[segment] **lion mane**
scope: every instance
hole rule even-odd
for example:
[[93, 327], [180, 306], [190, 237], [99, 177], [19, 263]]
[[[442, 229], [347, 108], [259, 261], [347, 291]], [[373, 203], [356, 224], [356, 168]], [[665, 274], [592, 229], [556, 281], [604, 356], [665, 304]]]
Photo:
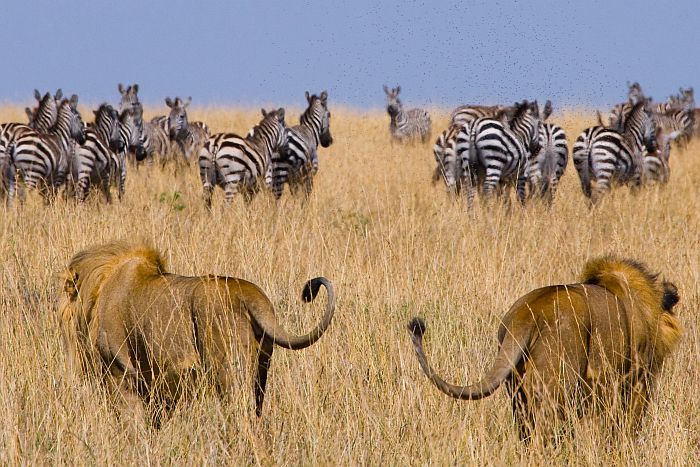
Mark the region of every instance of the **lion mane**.
[[427, 325], [419, 318], [414, 318], [408, 326], [420, 367], [435, 386], [451, 397], [467, 400], [476, 400], [489, 396], [505, 381], [513, 403], [513, 410], [521, 440], [529, 441], [535, 429], [544, 431], [547, 440], [565, 418], [616, 406], [621, 407], [620, 418], [624, 425], [633, 432], [637, 430], [650, 399], [653, 384], [665, 360], [677, 344], [682, 333], [682, 327], [673, 310], [679, 299], [677, 289], [672, 283], [660, 280], [639, 262], [608, 256], [589, 261], [584, 267], [579, 283], [546, 287], [535, 290], [518, 299], [502, 320], [498, 333], [499, 349], [494, 361], [484, 377], [477, 384], [458, 386], [445, 382], [430, 365], [424, 352], [422, 339]]
[[88, 376], [96, 376], [124, 402], [124, 407], [143, 417], [144, 402], [156, 401], [168, 411], [183, 394], [188, 382], [201, 373], [211, 374], [221, 396], [233, 393], [236, 376], [252, 374], [256, 413], [261, 416], [270, 359], [275, 345], [295, 350], [310, 346], [320, 338], [331, 322], [336, 307], [332, 283], [322, 277], [309, 280], [301, 291], [304, 302], [314, 301], [322, 284], [327, 292], [328, 299], [323, 318], [309, 333], [301, 336], [290, 334], [276, 320], [273, 305], [261, 289], [246, 280], [212, 275], [189, 277], [168, 273], [163, 257], [148, 245], [125, 242], [113, 242], [91, 247], [78, 253], [71, 259], [64, 277], [64, 297], [59, 309], [59, 319], [70, 366]]

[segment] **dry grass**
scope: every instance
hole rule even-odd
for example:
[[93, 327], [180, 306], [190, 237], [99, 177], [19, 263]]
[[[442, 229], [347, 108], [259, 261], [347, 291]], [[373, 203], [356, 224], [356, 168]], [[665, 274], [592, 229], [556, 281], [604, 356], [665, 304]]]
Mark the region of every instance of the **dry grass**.
[[[259, 196], [247, 210], [239, 200], [229, 209], [220, 208], [222, 197], [218, 190], [213, 214], [204, 211], [196, 167], [175, 178], [170, 171], [130, 170], [125, 201], [107, 207], [94, 199], [83, 207], [61, 201], [46, 209], [35, 194], [24, 205], [0, 210], [0, 305], [0, 411], [5, 414], [0, 429], [0, 463], [179, 464], [490, 464], [533, 463], [682, 465], [696, 463], [700, 452], [699, 346], [700, 271], [700, 142], [672, 156], [673, 172], [669, 186], [632, 196], [625, 188], [614, 193], [593, 213], [586, 208], [573, 167], [569, 167], [551, 213], [535, 204], [508, 214], [498, 206], [488, 214], [478, 206], [472, 216], [447, 198], [442, 187], [429, 184], [434, 162], [430, 146], [390, 146], [387, 117], [379, 112], [364, 114], [333, 108], [334, 146], [321, 152], [321, 168], [314, 193], [307, 205], [286, 196], [277, 206], [268, 196]], [[306, 329], [321, 315], [322, 305], [304, 306], [297, 297], [305, 279], [322, 273], [334, 282], [338, 299], [336, 316], [330, 330], [314, 347], [300, 352], [276, 351], [262, 419], [255, 418], [247, 390], [224, 404], [205, 389], [197, 400], [182, 406], [161, 431], [144, 430], [134, 439], [121, 429], [101, 391], [68, 375], [55, 313], [61, 288], [56, 275], [75, 251], [94, 243], [123, 238], [146, 239], [164, 252], [172, 270], [182, 274], [218, 273], [246, 278], [260, 285], [278, 306], [280, 321], [296, 332]], [[538, 286], [573, 281], [587, 258], [609, 252], [633, 256], [677, 283], [682, 296], [678, 311], [686, 329], [680, 348], [664, 369], [640, 438], [621, 439], [609, 448], [595, 424], [577, 426], [575, 441], [527, 450], [518, 441], [504, 390], [481, 402], [456, 402], [439, 393], [419, 370], [406, 328], [410, 316], [421, 315], [429, 325], [425, 348], [436, 368], [450, 380], [464, 383], [478, 378], [495, 353], [498, 320], [517, 297]], [[194, 109], [190, 118], [207, 120], [214, 130], [233, 129], [243, 134], [258, 118], [257, 110]], [[564, 124], [571, 141], [593, 118], [571, 112], [553, 119]], [[25, 120], [21, 108], [0, 109], [0, 121]], [[289, 111], [288, 121], [296, 120], [297, 111]]]

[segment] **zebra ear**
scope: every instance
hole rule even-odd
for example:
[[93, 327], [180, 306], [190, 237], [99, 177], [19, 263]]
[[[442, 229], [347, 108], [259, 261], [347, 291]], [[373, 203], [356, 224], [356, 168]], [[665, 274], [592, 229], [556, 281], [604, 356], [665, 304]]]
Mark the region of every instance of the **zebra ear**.
[[41, 101], [41, 93], [37, 90], [39, 89], [35, 89], [34, 92], [34, 96], [37, 101]]
[[278, 117], [278, 121], [283, 124], [284, 124], [285, 110], [284, 108], [279, 108], [277, 112]]
[[328, 95], [327, 90], [326, 92], [325, 90], [321, 92], [320, 97], [321, 100], [324, 105], [325, 105], [327, 101]]
[[395, 90], [395, 95], [398, 95], [400, 93], [401, 87], [399, 86], [397, 86]]
[[139, 89], [139, 85], [135, 83], [131, 87], [132, 90], [134, 95], [136, 95], [137, 94]]
[[552, 104], [551, 100], [547, 100], [544, 107], [543, 111], [542, 120], [545, 121], [552, 114], [553, 110]]
[[170, 97], [166, 97], [165, 100], [166, 105], [170, 108], [172, 108], [174, 104]]
[[34, 117], [32, 109], [31, 110], [28, 106], [27, 108], [26, 106], [25, 111], [30, 121], [32, 121]]
[[118, 83], [118, 92], [122, 95], [123, 95], [127, 92], [126, 91], [122, 83]]
[[267, 113], [264, 108], [261, 108], [261, 112], [263, 117], [266, 117], [267, 115]]
[[70, 99], [70, 104], [73, 109], [75, 109], [78, 103], [78, 96], [77, 94], [73, 94]]
[[309, 91], [305, 91], [305, 97], [308, 103], [311, 103], [311, 97]]
[[190, 95], [184, 103], [183, 101], [183, 107], [187, 107], [191, 104], [192, 98]]
[[385, 94], [390, 95], [391, 95], [391, 93], [387, 85], [383, 85], [383, 89], [385, 93]]
[[54, 96], [54, 98], [56, 101], [60, 101], [61, 100], [63, 96], [62, 89], [60, 88], [58, 88]]

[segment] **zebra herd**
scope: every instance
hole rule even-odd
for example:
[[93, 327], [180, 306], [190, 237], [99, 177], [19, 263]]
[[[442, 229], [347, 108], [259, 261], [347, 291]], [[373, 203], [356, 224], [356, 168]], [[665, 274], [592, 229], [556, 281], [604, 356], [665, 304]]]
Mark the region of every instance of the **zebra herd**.
[[[230, 202], [240, 193], [249, 202], [263, 186], [279, 199], [286, 184], [292, 194], [310, 195], [318, 168], [318, 146], [326, 148], [332, 144], [327, 91], [312, 95], [306, 92], [307, 107], [296, 126], [287, 127], [284, 108], [262, 112], [262, 120], [244, 136], [229, 132], [213, 134], [204, 122], [188, 120], [187, 109], [192, 99], [165, 98], [169, 113], [144, 122], [138, 83], [129, 86], [117, 85], [121, 99], [117, 110], [105, 102], [94, 111], [94, 121], [86, 126], [77, 108], [77, 94], [65, 99], [60, 89], [54, 94], [35, 91], [36, 107], [26, 109], [29, 122], [0, 124], [0, 195], [11, 203], [18, 191], [22, 200], [26, 189], [37, 189], [48, 204], [63, 186], [65, 194], [83, 203], [92, 187], [100, 189], [106, 203], [112, 201], [111, 189], [116, 186], [119, 199], [124, 196], [128, 162], [166, 165], [172, 161], [176, 171], [197, 156], [205, 206], [210, 207], [215, 187], [223, 188], [225, 202]], [[432, 148], [437, 165], [432, 181], [443, 180], [450, 194], [464, 195], [470, 208], [478, 191], [485, 199], [500, 195], [507, 203], [513, 186], [521, 203], [538, 196], [550, 206], [568, 162], [569, 148], [563, 127], [548, 121], [553, 109], [550, 100], [541, 108], [536, 101], [523, 100], [511, 106], [462, 105], [452, 112], [448, 128], [441, 132]], [[583, 131], [573, 144], [572, 157], [585, 196], [595, 205], [614, 185], [628, 185], [635, 189], [649, 183], [667, 183], [672, 141], [684, 146], [697, 131], [693, 88], [683, 89], [663, 104], [653, 105], [637, 82], [628, 84], [628, 99], [612, 108], [606, 124], [598, 112], [598, 124]], [[432, 125], [429, 113], [422, 109], [405, 110], [399, 96], [401, 89], [384, 86], [392, 142], [429, 141]]]
[[210, 208], [213, 190], [217, 186], [223, 188], [226, 202], [230, 202], [239, 191], [248, 202], [264, 185], [279, 199], [286, 184], [294, 195], [301, 190], [306, 195], [310, 195], [319, 165], [317, 152], [318, 146], [327, 147], [333, 142], [330, 130], [330, 113], [327, 106], [328, 94], [325, 90], [318, 95], [306, 93], [307, 109], [301, 116], [299, 125], [288, 127], [285, 122], [285, 110], [281, 108], [268, 112], [263, 109], [263, 119], [244, 137], [231, 133], [212, 134], [206, 123], [189, 121], [186, 111], [192, 99], [166, 98], [165, 102], [170, 110], [168, 116], [157, 116], [147, 122], [143, 120], [143, 107], [138, 98], [139, 84], [124, 86], [120, 83], [118, 88], [121, 98], [118, 110], [105, 102], [94, 111], [94, 121], [86, 126], [77, 108], [78, 97], [64, 98], [60, 88], [54, 95], [35, 92], [38, 107], [26, 110], [29, 123], [0, 123], [0, 195], [9, 204], [19, 191], [20, 199], [24, 199], [26, 189], [37, 189], [48, 205], [62, 187], [66, 197], [73, 197], [79, 202], [84, 202], [92, 186], [100, 189], [106, 202], [112, 202], [111, 189], [116, 185], [120, 201], [124, 195], [128, 161], [137, 166], [144, 161], [151, 166], [156, 161], [163, 167], [172, 161], [176, 171], [197, 156], [205, 203]]
[[[508, 204], [510, 187], [515, 186], [519, 201], [523, 204], [533, 196], [539, 197], [551, 206], [559, 182], [567, 166], [569, 150], [563, 127], [547, 121], [552, 112], [552, 104], [548, 100], [541, 112], [537, 102], [524, 100], [511, 106], [462, 105], [452, 112], [448, 128], [440, 133], [432, 149], [437, 164], [432, 181], [443, 180], [449, 193], [466, 196], [467, 206], [471, 207], [477, 190], [486, 199], [500, 194]], [[668, 98], [667, 102], [653, 106], [651, 98], [645, 96], [639, 83], [628, 83], [628, 100], [613, 107], [606, 125], [598, 112], [599, 124], [583, 131], [573, 143], [572, 157], [584, 194], [593, 206], [615, 185], [628, 185], [635, 189], [647, 184], [668, 182], [671, 142], [684, 146], [698, 130], [693, 88], [681, 89], [679, 94]], [[385, 86], [392, 141], [425, 141], [430, 135], [431, 120], [427, 112], [420, 109], [404, 111], [398, 96], [401, 87], [390, 89]]]

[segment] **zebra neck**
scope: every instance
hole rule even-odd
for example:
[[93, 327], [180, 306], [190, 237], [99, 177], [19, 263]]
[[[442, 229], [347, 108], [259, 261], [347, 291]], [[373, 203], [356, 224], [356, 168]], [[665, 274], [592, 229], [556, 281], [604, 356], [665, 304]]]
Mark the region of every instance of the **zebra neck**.
[[313, 136], [316, 147], [318, 147], [320, 140], [320, 119], [312, 118], [316, 116], [315, 114], [309, 114], [305, 113], [302, 117], [301, 121], [301, 125], [304, 126], [310, 130]]
[[402, 107], [400, 107], [396, 115], [391, 117], [391, 121], [394, 126], [398, 127], [406, 123], [407, 119], [406, 114]]
[[262, 153], [266, 155], [266, 157], [270, 157], [273, 151], [274, 144], [274, 140], [277, 132], [266, 127], [259, 127], [254, 133], [250, 140], [253, 145]]

